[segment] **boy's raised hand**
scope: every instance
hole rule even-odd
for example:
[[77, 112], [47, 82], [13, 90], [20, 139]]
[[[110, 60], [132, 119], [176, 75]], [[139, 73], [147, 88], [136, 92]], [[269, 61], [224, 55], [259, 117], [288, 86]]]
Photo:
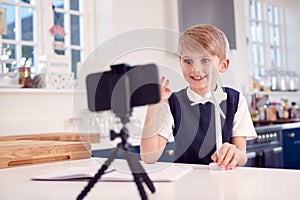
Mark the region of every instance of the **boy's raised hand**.
[[169, 83], [169, 81], [170, 80], [166, 79], [163, 75], [160, 80], [161, 97], [161, 99], [160, 103], [162, 103], [168, 100], [172, 93], [171, 89], [168, 87]]

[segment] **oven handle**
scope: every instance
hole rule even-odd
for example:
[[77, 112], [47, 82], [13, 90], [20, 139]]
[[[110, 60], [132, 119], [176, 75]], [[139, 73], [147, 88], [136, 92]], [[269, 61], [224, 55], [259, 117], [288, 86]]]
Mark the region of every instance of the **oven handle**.
[[250, 159], [257, 157], [256, 156], [256, 152], [250, 152], [248, 153], [247, 154], [247, 158]]
[[273, 152], [278, 153], [278, 152], [282, 152], [282, 147], [275, 147], [274, 149], [273, 147]]
[[[252, 159], [250, 158], [255, 158], [256, 156], [256, 152], [248, 152], [247, 155], [248, 160], [249, 158]], [[273, 152], [277, 153], [282, 152], [282, 147], [275, 147], [274, 149], [273, 147]]]

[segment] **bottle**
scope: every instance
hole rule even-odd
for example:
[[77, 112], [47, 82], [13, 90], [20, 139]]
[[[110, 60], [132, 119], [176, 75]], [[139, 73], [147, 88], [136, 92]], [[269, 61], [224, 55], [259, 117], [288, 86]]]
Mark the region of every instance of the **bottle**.
[[251, 117], [253, 121], [259, 121], [259, 112], [260, 111], [256, 110], [251, 113]]
[[290, 118], [299, 118], [298, 106], [296, 102], [292, 102], [291, 105], [292, 105], [290, 111]]
[[282, 99], [284, 103], [284, 114], [283, 118], [285, 119], [289, 119], [290, 118], [290, 114], [289, 109], [290, 111], [289, 101], [286, 99]]
[[263, 106], [260, 106], [258, 110], [259, 112], [259, 120], [263, 121], [266, 120], [266, 107], [268, 106], [265, 105], [261, 105]]
[[277, 119], [277, 113], [276, 104], [274, 103], [270, 103], [267, 108], [266, 113], [266, 119], [270, 121], [276, 121]]
[[277, 119], [283, 119], [284, 117], [284, 107], [278, 102], [274, 102], [275, 107], [277, 111]]

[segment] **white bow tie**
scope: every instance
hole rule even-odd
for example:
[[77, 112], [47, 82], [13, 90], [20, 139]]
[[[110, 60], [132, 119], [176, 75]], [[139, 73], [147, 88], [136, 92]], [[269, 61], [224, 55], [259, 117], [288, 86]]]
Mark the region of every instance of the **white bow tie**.
[[201, 103], [204, 104], [208, 102], [212, 102], [211, 94], [209, 94], [203, 97], [199, 100], [195, 101], [196, 102], [191, 103], [191, 106], [193, 106]]
[[218, 92], [217, 94], [213, 93], [214, 94], [210, 93], [208, 94], [204, 96], [204, 97], [199, 100], [195, 102], [191, 103], [191, 107], [192, 106], [196, 105], [200, 103], [204, 104], [208, 102], [210, 102], [216, 107], [219, 112], [219, 114], [221, 114], [223, 118], [224, 119], [225, 119], [225, 115], [221, 109], [220, 107], [220, 103], [225, 100], [227, 99], [227, 94], [222, 91], [222, 93]]

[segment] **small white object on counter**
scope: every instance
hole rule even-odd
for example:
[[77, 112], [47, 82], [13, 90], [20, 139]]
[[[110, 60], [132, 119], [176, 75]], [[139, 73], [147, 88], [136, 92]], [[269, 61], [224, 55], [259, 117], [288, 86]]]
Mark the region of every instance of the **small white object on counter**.
[[216, 163], [214, 162], [209, 164], [209, 169], [212, 170], [218, 170], [223, 171], [226, 169], [221, 167]]

